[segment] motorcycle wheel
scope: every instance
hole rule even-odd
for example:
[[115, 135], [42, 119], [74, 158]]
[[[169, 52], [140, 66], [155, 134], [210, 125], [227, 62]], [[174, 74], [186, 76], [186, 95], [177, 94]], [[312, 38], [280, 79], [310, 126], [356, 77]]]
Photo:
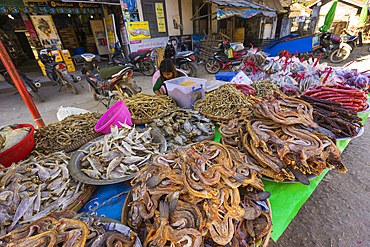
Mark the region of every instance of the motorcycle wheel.
[[44, 100], [38, 95], [39, 94], [35, 92], [31, 90], [30, 89], [29, 93], [31, 96], [32, 97], [40, 102], [44, 102]]
[[[206, 63], [205, 65], [205, 69], [208, 73], [212, 74], [216, 74], [217, 73], [221, 70], [221, 66], [220, 62], [216, 60], [217, 61], [209, 59]], [[213, 66], [213, 70], [212, 68]]]
[[189, 66], [188, 65], [190, 73], [189, 74], [190, 77], [196, 77], [197, 73], [196, 67], [195, 69], [190, 63]]
[[98, 101], [98, 98], [96, 92], [91, 86], [90, 84], [89, 86], [89, 90], [92, 92], [93, 98], [95, 101]]
[[189, 77], [196, 77], [197, 70], [191, 65], [188, 63], [184, 64], [183, 63], [180, 67], [180, 69], [186, 73]]
[[155, 72], [155, 68], [154, 63], [150, 60], [144, 60], [141, 62], [142, 68], [141, 72], [145, 75], [148, 76], [152, 76]]
[[77, 95], [78, 93], [78, 91], [76, 87], [73, 82], [67, 81], [65, 82], [67, 82], [66, 87], [70, 89], [73, 93]]
[[[342, 47], [341, 49], [337, 49], [331, 53], [330, 57], [330, 61], [333, 63], [339, 63], [347, 59], [349, 56], [351, 52], [347, 47]], [[338, 56], [339, 55], [341, 56]]]

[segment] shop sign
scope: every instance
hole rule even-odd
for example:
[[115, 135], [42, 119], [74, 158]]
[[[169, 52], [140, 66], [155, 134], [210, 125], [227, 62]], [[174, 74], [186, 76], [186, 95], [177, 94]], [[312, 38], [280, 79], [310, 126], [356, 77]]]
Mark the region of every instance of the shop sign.
[[66, 13], [69, 14], [73, 14], [73, 9], [71, 8], [66, 8]]
[[91, 20], [90, 22], [92, 31], [94, 35], [95, 43], [98, 50], [99, 55], [106, 54], [108, 54], [108, 48], [105, 30], [104, 31], [104, 26], [102, 20]]
[[91, 14], [95, 14], [95, 9], [93, 8], [89, 8], [90, 15]]
[[89, 13], [88, 8], [82, 8], [82, 14], [88, 14]]
[[127, 32], [127, 27], [126, 29], [125, 23], [122, 27], [121, 25], [120, 31], [122, 43], [122, 45], [128, 45], [129, 43]]
[[73, 8], [74, 15], [75, 14], [80, 14], [81, 13], [80, 8]]
[[0, 6], [0, 13], [7, 13], [8, 11], [8, 10], [7, 6]]
[[161, 19], [157, 19], [158, 25], [158, 31], [161, 32], [166, 32], [165, 22], [164, 18], [159, 18]]
[[297, 16], [295, 19], [296, 22], [305, 22], [306, 16]]
[[9, 11], [15, 14], [18, 14], [19, 12], [19, 7], [15, 6], [8, 6]]
[[49, 13], [52, 14], [57, 14], [57, 9], [55, 8], [49, 7]]
[[59, 7], [76, 8], [100, 8], [100, 5], [96, 4], [85, 3], [79, 2], [70, 2], [54, 1], [50, 1], [52, 2], [48, 2], [49, 7]]
[[157, 38], [138, 40], [134, 40], [129, 42], [130, 49], [132, 53], [149, 50], [152, 49], [156, 48], [165, 47], [169, 39], [169, 37], [159, 37], [161, 38]]
[[61, 41], [56, 28], [52, 19], [51, 15], [33, 15], [31, 16], [30, 16], [39, 38], [41, 43], [44, 47], [59, 46], [61, 45]]
[[133, 40], [150, 39], [150, 35], [149, 26], [148, 22], [129, 22], [128, 25], [128, 29], [129, 39], [130, 41]]
[[105, 25], [105, 29], [108, 42], [108, 48], [110, 53], [112, 53], [114, 52], [115, 44], [118, 39], [116, 33], [115, 27], [114, 16], [115, 15], [111, 14], [104, 18]]
[[96, 9], [97, 13], [98, 14], [102, 14], [103, 12], [102, 8], [98, 8]]
[[161, 3], [155, 3], [156, 13], [158, 29], [158, 32], [166, 32], [165, 22], [163, 8], [163, 4]]

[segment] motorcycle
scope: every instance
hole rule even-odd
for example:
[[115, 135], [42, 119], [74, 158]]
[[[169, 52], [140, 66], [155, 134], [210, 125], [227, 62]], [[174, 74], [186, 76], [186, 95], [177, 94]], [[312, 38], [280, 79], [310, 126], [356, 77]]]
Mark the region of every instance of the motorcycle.
[[55, 62], [55, 57], [49, 54], [52, 50], [57, 49], [55, 47], [51, 48], [41, 49], [39, 53], [39, 60], [44, 64], [47, 77], [56, 85], [60, 85], [59, 93], [64, 85], [65, 86], [69, 89], [76, 94], [78, 94], [78, 91], [75, 85], [75, 83], [81, 80], [80, 76], [75, 77], [68, 72], [66, 64], [63, 62]]
[[241, 64], [243, 60], [247, 53], [247, 50], [233, 51], [233, 57], [229, 58], [226, 53], [226, 52], [231, 46], [229, 42], [225, 40], [219, 45], [219, 47], [215, 52], [213, 56], [214, 57], [209, 58], [205, 64], [205, 68], [207, 72], [211, 74], [215, 74], [219, 72], [221, 70], [225, 70], [231, 67], [237, 66]]
[[97, 66], [97, 62], [104, 59], [97, 55], [85, 53], [86, 54], [77, 55], [72, 59], [83, 59], [84, 63], [81, 72], [89, 84], [91, 88], [94, 100], [100, 100], [104, 106], [108, 108], [110, 104], [111, 99], [115, 99], [122, 100], [125, 98], [130, 97], [138, 93], [142, 90], [131, 77], [133, 73], [133, 65], [117, 66], [101, 69]]
[[351, 53], [352, 50], [357, 46], [356, 44], [358, 39], [358, 35], [350, 36], [350, 34], [345, 30], [347, 29], [342, 29], [342, 34], [340, 38], [340, 43], [338, 48], [336, 49], [331, 53], [329, 58], [332, 63], [339, 63], [347, 59]]
[[118, 41], [115, 45], [115, 49], [113, 54], [112, 55], [112, 61], [108, 63], [108, 67], [119, 66], [126, 66], [124, 65], [129, 64], [133, 65], [134, 72], [135, 71], [137, 71], [142, 73], [147, 76], [151, 76], [155, 73], [156, 69], [155, 63], [154, 62], [152, 58], [152, 52], [154, 52], [154, 50], [143, 51], [141, 52], [133, 53], [129, 55], [129, 59], [126, 59], [123, 53], [121, 46], [119, 42]]
[[176, 68], [178, 68], [184, 71], [188, 76], [192, 77], [196, 77], [197, 71], [199, 67], [197, 61], [196, 61], [194, 56], [194, 52], [190, 51], [178, 52], [176, 52], [171, 40], [169, 40], [166, 45], [165, 50], [165, 58], [168, 58], [173, 60]]
[[338, 49], [341, 42], [341, 37], [333, 34], [334, 33], [328, 32], [322, 32], [320, 36], [320, 48], [317, 49], [313, 51], [313, 55], [316, 57], [321, 53], [323, 57], [324, 58], [328, 58], [333, 52], [334, 51]]
[[[31, 96], [32, 97], [40, 102], [44, 102], [44, 101], [38, 94], [38, 90], [41, 86], [41, 83], [39, 83], [39, 80], [35, 80], [35, 81], [29, 78], [22, 72], [17, 69], [18, 72], [20, 77], [24, 84], [28, 92]], [[6, 69], [4, 68], [6, 67], [1, 66], [0, 72], [8, 83], [17, 89], [10, 75]]]

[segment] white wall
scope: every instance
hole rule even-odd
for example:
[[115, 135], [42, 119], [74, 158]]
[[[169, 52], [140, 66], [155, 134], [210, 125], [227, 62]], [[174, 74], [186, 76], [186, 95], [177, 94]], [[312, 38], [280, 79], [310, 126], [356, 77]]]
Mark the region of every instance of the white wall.
[[[349, 21], [349, 26], [358, 24], [358, 17], [356, 17], [357, 12], [358, 8], [354, 7], [342, 2], [338, 2], [333, 22], [348, 21]], [[334, 1], [332, 1], [323, 5], [320, 10], [320, 16], [317, 27], [319, 28], [320, 27], [324, 24], [325, 16], [331, 7], [333, 2]]]
[[[193, 15], [193, 9], [192, 0], [181, 0], [182, 16], [183, 34], [184, 35], [192, 35], [193, 33], [193, 21], [190, 21], [190, 19]], [[172, 16], [171, 19], [172, 21]]]
[[[174, 29], [173, 20], [172, 15], [179, 15], [178, 0], [167, 0], [165, 1], [166, 9], [167, 26], [168, 34], [169, 36], [173, 36], [180, 35], [180, 29]], [[184, 21], [184, 16], [183, 19]], [[185, 0], [181, 0], [183, 1]]]

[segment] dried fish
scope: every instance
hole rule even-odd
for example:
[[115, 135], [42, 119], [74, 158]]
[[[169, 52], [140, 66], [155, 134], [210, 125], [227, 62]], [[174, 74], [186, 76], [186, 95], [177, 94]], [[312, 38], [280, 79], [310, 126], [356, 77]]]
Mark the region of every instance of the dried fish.
[[[106, 179], [121, 178], [130, 175], [139, 170], [145, 162], [149, 160], [152, 154], [156, 152], [159, 144], [153, 143], [152, 144], [151, 127], [142, 132], [138, 132], [136, 129], [125, 124], [121, 124], [122, 129], [112, 127], [116, 130], [105, 136], [93, 146], [95, 148], [89, 148], [94, 154], [83, 152], [87, 155], [81, 158], [82, 163], [86, 158], [89, 163], [84, 165], [82, 171], [88, 176], [95, 179]], [[106, 149], [104, 154], [101, 153], [104, 147], [105, 149], [108, 143], [109, 149]], [[132, 170], [130, 165], [134, 165]], [[124, 140], [130, 140], [127, 142]]]
[[198, 101], [194, 104], [194, 108], [203, 114], [225, 118], [233, 118], [238, 110], [242, 108], [248, 108], [252, 105], [249, 101], [249, 97], [245, 95], [241, 92], [234, 86], [229, 84], [224, 84], [204, 98]]
[[98, 113], [84, 113], [86, 114], [72, 115], [67, 117], [61, 121], [53, 123], [35, 130], [34, 136], [35, 138], [35, 149], [33, 149], [39, 153], [46, 154], [52, 153], [56, 151], [60, 151], [69, 146], [79, 141], [96, 133], [94, 130], [96, 124], [102, 115]]
[[256, 91], [255, 97], [264, 97], [268, 95], [272, 95], [275, 91], [277, 92], [281, 92], [279, 85], [275, 82], [274, 82], [269, 79], [260, 79], [262, 80], [254, 81], [252, 82], [251, 87], [253, 87]]

